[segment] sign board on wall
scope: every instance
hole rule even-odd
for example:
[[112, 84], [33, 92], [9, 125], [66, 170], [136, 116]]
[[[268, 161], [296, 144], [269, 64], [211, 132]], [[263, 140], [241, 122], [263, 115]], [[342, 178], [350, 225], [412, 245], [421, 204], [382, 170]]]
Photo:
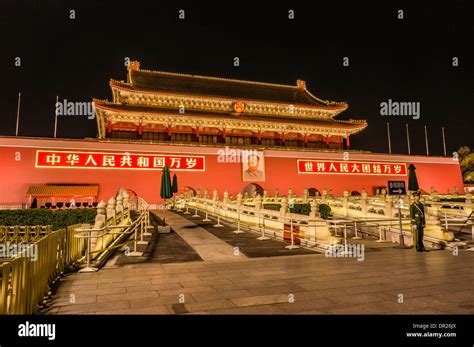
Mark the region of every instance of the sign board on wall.
[[56, 168], [79, 169], [141, 170], [160, 170], [164, 167], [165, 163], [174, 171], [205, 171], [205, 156], [179, 155], [147, 154], [122, 152], [118, 153], [106, 152], [93, 152], [37, 150], [36, 155], [36, 168]]
[[388, 194], [391, 195], [405, 195], [406, 193], [406, 188], [405, 181], [388, 181]]
[[406, 176], [407, 172], [406, 163], [400, 163], [370, 162], [342, 161], [305, 160], [298, 159], [297, 164], [298, 174], [332, 174], [355, 175], [376, 175], [380, 176], [384, 175], [397, 176]]

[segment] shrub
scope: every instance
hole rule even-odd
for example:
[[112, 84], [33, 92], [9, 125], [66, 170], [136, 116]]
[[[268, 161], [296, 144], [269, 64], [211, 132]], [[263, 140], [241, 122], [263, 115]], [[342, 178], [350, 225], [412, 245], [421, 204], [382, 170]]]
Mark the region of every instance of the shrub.
[[442, 202], [465, 202], [465, 198], [440, 198], [439, 201]]
[[328, 219], [332, 214], [332, 212], [330, 206], [326, 204], [321, 204], [320, 203], [319, 208], [320, 217], [324, 219]]
[[59, 210], [55, 211], [47, 209], [26, 209], [22, 210], [0, 210], [0, 225], [11, 226], [19, 225], [24, 226], [47, 225], [52, 225], [54, 231], [75, 224], [93, 224], [97, 213], [96, 209], [75, 209]]
[[[310, 204], [308, 203], [299, 203], [292, 205], [294, 206], [289, 208], [289, 212], [292, 213], [305, 215], [309, 215], [311, 210]], [[263, 208], [266, 209], [270, 210], [279, 211], [281, 207], [281, 204], [268, 203], [263, 205]]]
[[300, 204], [295, 204], [294, 203], [293, 208], [290, 208], [290, 212], [292, 213], [304, 215], [309, 215], [311, 211], [311, 208], [309, 203], [298, 203]]

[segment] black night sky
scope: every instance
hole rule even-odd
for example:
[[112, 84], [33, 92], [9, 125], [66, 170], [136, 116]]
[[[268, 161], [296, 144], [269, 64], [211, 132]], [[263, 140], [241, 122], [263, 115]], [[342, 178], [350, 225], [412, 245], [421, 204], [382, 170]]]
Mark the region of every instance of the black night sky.
[[[104, 1], [2, 0], [0, 11], [2, 84], [0, 105], [2, 112], [0, 135], [14, 135], [18, 92], [22, 92], [20, 136], [52, 137], [54, 125], [54, 105], [56, 96], [71, 101], [92, 101], [93, 97], [111, 100], [109, 79], [126, 80], [125, 57], [140, 61], [143, 69], [157, 70], [289, 84], [294, 84], [298, 78], [306, 81], [309, 91], [323, 99], [349, 102], [349, 109], [337, 118], [368, 119], [367, 129], [351, 138], [351, 148], [387, 153], [386, 121], [390, 121], [393, 153], [407, 153], [405, 123], [409, 124], [413, 154], [425, 154], [424, 125], [428, 126], [431, 155], [442, 155], [441, 126], [445, 126], [448, 155], [463, 145], [473, 146], [473, 107], [474, 85], [473, 54], [474, 22], [466, 1], [449, 1], [442, 4], [400, 1], [390, 5], [375, 2], [365, 5], [358, 2], [327, 1], [319, 2], [307, 1], [260, 4], [256, 2], [220, 1], [214, 5], [179, 1]], [[73, 138], [96, 137], [96, 122], [85, 117], [59, 117], [58, 137]], [[380, 115], [380, 103], [388, 100], [421, 102], [421, 119], [414, 120], [407, 116], [389, 117]], [[185, 20], [178, 20], [179, 9], [185, 9]], [[240, 57], [240, 67], [233, 67], [233, 57]], [[288, 10], [295, 10], [295, 20], [288, 19]], [[399, 8], [404, 11], [404, 20], [397, 19]], [[459, 66], [452, 67], [453, 56], [459, 58]], [[21, 57], [21, 67], [15, 67], [15, 57]], [[69, 19], [71, 9], [76, 11], [76, 20]], [[343, 57], [349, 57], [349, 67], [343, 66]]]

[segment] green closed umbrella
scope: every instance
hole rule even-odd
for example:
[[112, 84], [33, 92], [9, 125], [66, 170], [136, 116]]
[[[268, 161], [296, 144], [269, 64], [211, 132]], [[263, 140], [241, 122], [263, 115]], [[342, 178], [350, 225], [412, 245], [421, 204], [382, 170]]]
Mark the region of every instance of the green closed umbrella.
[[172, 180], [172, 191], [173, 193], [177, 193], [178, 191], [178, 182], [176, 174], [174, 174]]
[[160, 197], [165, 200], [164, 201], [163, 226], [164, 224], [165, 226], [165, 219], [166, 203], [166, 199], [171, 198], [173, 195], [171, 184], [170, 173], [169, 167], [166, 163], [162, 171], [162, 175], [160, 193]]
[[416, 191], [420, 189], [419, 188], [417, 177], [416, 174], [416, 169], [414, 165], [412, 164], [410, 164], [408, 168], [409, 172], [408, 185], [408, 190], [412, 191]]

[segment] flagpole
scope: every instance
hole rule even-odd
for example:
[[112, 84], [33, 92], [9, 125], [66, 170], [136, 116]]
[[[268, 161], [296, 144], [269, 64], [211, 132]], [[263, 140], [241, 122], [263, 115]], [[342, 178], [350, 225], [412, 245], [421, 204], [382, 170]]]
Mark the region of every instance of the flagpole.
[[409, 130], [408, 125], [406, 122], [406, 126], [407, 140], [408, 150], [408, 154], [411, 155], [410, 141], [409, 134]]
[[425, 139], [426, 151], [426, 155], [429, 156], [429, 151], [428, 138], [427, 127], [425, 124], [424, 128], [425, 134]]
[[387, 130], [388, 140], [389, 154], [393, 153], [392, 152], [391, 148], [391, 144], [390, 131], [389, 122], [387, 122]]
[[19, 92], [18, 95], [18, 100], [17, 111], [16, 128], [16, 136], [18, 136], [19, 130], [19, 120], [20, 110], [21, 96], [21, 92]]
[[443, 142], [444, 156], [447, 156], [446, 147], [445, 137], [444, 126], [442, 128], [442, 136]]
[[57, 118], [58, 114], [57, 109], [58, 100], [58, 96], [56, 96], [55, 112], [55, 116], [54, 133], [54, 138], [58, 137], [57, 136]]

